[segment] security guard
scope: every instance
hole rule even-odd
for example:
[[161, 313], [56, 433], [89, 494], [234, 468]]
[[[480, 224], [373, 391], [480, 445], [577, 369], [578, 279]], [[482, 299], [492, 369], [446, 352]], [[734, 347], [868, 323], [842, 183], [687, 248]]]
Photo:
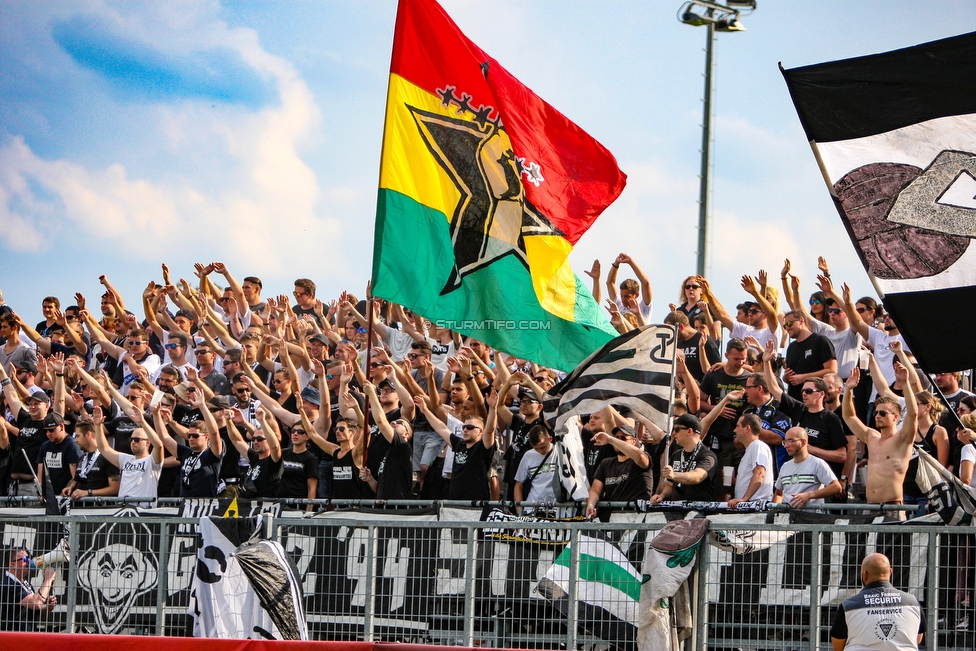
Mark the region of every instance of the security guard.
[[864, 589], [856, 595], [842, 602], [837, 611], [831, 631], [831, 637], [834, 651], [865, 651], [870, 650], [917, 651], [922, 640], [924, 629], [924, 616], [917, 599], [908, 593], [895, 589], [890, 582], [891, 568], [889, 559], [879, 552], [867, 556], [862, 562], [861, 577]]

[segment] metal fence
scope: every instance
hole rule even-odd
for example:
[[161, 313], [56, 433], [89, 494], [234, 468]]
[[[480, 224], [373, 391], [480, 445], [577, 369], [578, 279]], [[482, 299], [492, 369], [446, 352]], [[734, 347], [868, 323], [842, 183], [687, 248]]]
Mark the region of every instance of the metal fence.
[[[666, 524], [662, 513], [615, 514], [612, 522], [481, 521], [481, 510], [441, 508], [404, 514], [387, 511], [335, 513], [312, 517], [286, 512], [265, 518], [265, 535], [282, 543], [302, 577], [310, 636], [319, 640], [363, 640], [515, 648], [607, 648], [604, 639], [621, 613], [646, 610], [647, 604], [589, 555], [586, 541], [609, 539], [640, 577], [648, 541]], [[916, 595], [926, 612], [926, 648], [976, 649], [973, 628], [973, 527], [867, 523], [838, 516], [830, 523], [797, 524], [781, 513], [768, 523], [766, 514], [711, 516], [709, 541], [700, 548], [698, 570], [691, 576], [687, 649], [830, 649], [829, 631], [838, 603], [860, 589], [860, 559], [876, 550], [887, 554], [895, 567], [893, 584]], [[19, 515], [9, 509], [0, 515], [0, 541], [9, 548], [52, 549], [66, 531], [73, 558], [59, 573], [53, 589], [60, 603], [49, 616], [36, 619], [39, 630], [180, 636], [191, 634], [191, 593], [194, 575], [219, 576], [222, 561], [199, 549], [197, 518], [127, 512], [120, 517], [104, 511], [59, 518]], [[562, 600], [546, 600], [538, 591], [540, 580], [561, 578], [565, 593]], [[587, 586], [599, 581], [614, 588], [592, 591]], [[591, 609], [565, 607], [585, 600]]]

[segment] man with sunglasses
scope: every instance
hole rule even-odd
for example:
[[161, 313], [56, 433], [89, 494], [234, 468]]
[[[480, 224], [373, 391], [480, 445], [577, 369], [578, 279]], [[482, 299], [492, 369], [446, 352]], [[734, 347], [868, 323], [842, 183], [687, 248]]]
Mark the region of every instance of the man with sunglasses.
[[220, 467], [223, 455], [223, 446], [216, 420], [207, 406], [201, 391], [194, 391], [190, 397], [190, 405], [202, 414], [203, 420], [194, 421], [187, 426], [187, 445], [178, 442], [170, 436], [165, 425], [165, 417], [162, 409], [156, 412], [159, 418], [156, 428], [163, 445], [181, 463], [180, 497], [213, 498], [217, 496]]
[[[138, 498], [148, 500], [140, 506], [150, 506], [155, 504], [160, 477], [162, 472], [164, 447], [156, 431], [150, 426], [141, 412], [133, 412], [138, 420], [139, 428], [132, 432], [129, 438], [131, 454], [118, 451], [109, 446], [103, 427], [104, 419], [100, 408], [96, 407], [93, 416], [93, 432], [98, 451], [106, 460], [117, 468], [119, 473], [118, 496], [122, 498]], [[157, 411], [165, 407], [157, 406]]]
[[226, 376], [216, 370], [215, 364], [216, 360], [216, 353], [207, 344], [199, 344], [194, 351], [198, 371], [198, 376], [210, 389], [216, 395], [226, 393], [226, 389], [229, 383]]
[[293, 295], [297, 304], [293, 306], [292, 310], [299, 317], [307, 314], [315, 316], [315, 304], [316, 286], [314, 282], [307, 278], [299, 278], [294, 281], [294, 288]]
[[158, 355], [154, 354], [149, 347], [149, 334], [141, 328], [132, 328], [128, 332], [123, 346], [118, 346], [107, 340], [100, 328], [91, 328], [92, 333], [103, 351], [118, 362], [112, 381], [115, 386], [119, 387], [122, 395], [128, 395], [129, 387], [140, 375], [139, 368], [144, 368], [150, 377], [154, 376], [161, 365], [161, 361]]
[[[825, 461], [836, 476], [842, 478], [842, 484], [852, 477], [856, 460], [856, 437], [852, 434], [845, 434], [843, 422], [837, 414], [825, 407], [828, 390], [827, 382], [821, 378], [812, 378], [802, 383], [802, 402], [796, 400], [783, 391], [776, 379], [772, 366], [773, 350], [768, 346], [763, 357], [764, 377], [770, 392], [774, 398], [780, 402], [779, 409], [790, 418], [793, 424], [806, 430], [804, 449], [810, 454]], [[790, 449], [784, 448], [788, 455]]]
[[43, 584], [36, 591], [29, 580], [31, 565], [30, 557], [26, 549], [14, 547], [10, 553], [6, 572], [0, 578], [0, 631], [37, 631], [36, 623], [39, 618], [52, 612], [57, 603], [57, 598], [53, 596], [53, 586], [57, 573], [56, 569], [49, 566], [43, 569]]
[[179, 370], [181, 376], [185, 377], [188, 369], [193, 368], [193, 364], [187, 358], [188, 347], [191, 339], [182, 333], [170, 333], [167, 338], [167, 343], [163, 345], [164, 351], [164, 366], [153, 376], [153, 381], [157, 386], [161, 370], [170, 366]]
[[[898, 426], [901, 408], [893, 398], [880, 395], [875, 404], [874, 416], [877, 429], [869, 427], [856, 416], [853, 400], [853, 390], [860, 378], [859, 369], [855, 368], [846, 382], [843, 403], [843, 418], [859, 440], [866, 444], [869, 456], [866, 498], [869, 503], [903, 504], [903, 485], [910, 461], [917, 430], [917, 403], [913, 391], [904, 391], [905, 415], [900, 427]], [[908, 368], [912, 364], [902, 347], [898, 346], [895, 351], [900, 362]], [[904, 519], [905, 514], [902, 510], [899, 515]]]
[[[434, 430], [452, 450], [454, 454], [448, 498], [454, 500], [491, 500], [491, 492], [489, 480], [489, 471], [495, 451], [495, 413], [492, 405], [486, 420], [474, 415], [466, 417], [462, 425], [451, 415], [447, 416], [448, 423], [442, 422], [430, 409], [424, 396], [415, 396], [414, 404], [432, 426]], [[457, 435], [451, 425], [456, 426], [460, 424], [461, 436]]]
[[824, 336], [813, 333], [806, 324], [806, 319], [800, 311], [794, 310], [784, 316], [784, 328], [794, 341], [787, 347], [784, 370], [784, 380], [788, 385], [787, 393], [797, 401], [801, 401], [803, 382], [813, 378], [821, 378], [827, 374], [837, 372], [838, 366], [833, 344]]
[[68, 437], [65, 427], [65, 422], [61, 415], [53, 411], [48, 413], [44, 421], [44, 428], [47, 439], [41, 446], [38, 454], [37, 477], [42, 486], [45, 486], [45, 475], [50, 483], [54, 496], [61, 495], [70, 482], [74, 480], [78, 462], [81, 458], [81, 452], [74, 438]]

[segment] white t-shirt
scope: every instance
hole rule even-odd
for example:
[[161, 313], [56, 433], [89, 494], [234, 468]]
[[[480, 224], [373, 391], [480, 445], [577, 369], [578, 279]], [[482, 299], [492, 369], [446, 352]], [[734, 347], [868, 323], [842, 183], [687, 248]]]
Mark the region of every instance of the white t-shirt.
[[838, 375], [846, 381], [854, 367], [858, 364], [860, 349], [864, 338], [850, 327], [838, 332], [831, 324], [814, 319], [807, 324], [814, 333], [827, 337], [833, 344], [838, 365]]
[[119, 453], [120, 479], [119, 497], [128, 497], [145, 498], [154, 502], [157, 497], [157, 487], [163, 464], [157, 464], [152, 454], [138, 460], [132, 454]]
[[391, 358], [394, 362], [398, 362], [402, 361], [410, 351], [415, 339], [401, 330], [387, 326], [384, 342], [389, 352]]
[[[447, 427], [451, 429], [454, 435], [463, 438], [463, 422], [451, 414], [447, 414]], [[445, 479], [452, 473], [453, 469], [454, 454], [452, 446], [446, 446], [446, 454], [442, 474]]]
[[545, 456], [533, 449], [529, 449], [523, 456], [515, 476], [515, 482], [525, 482], [542, 464], [542, 468], [534, 475], [528, 496], [523, 494], [523, 501], [534, 502], [555, 501], [555, 496], [553, 490], [553, 480], [556, 467], [556, 451], [552, 449], [543, 466], [543, 460]]
[[765, 349], [766, 343], [771, 340], [774, 342], [775, 350], [779, 350], [779, 338], [767, 327], [760, 329], [735, 321], [730, 334], [730, 338], [735, 338], [743, 340], [748, 336], [756, 338], [762, 348]]
[[[976, 446], [968, 442], [961, 450], [961, 462], [967, 461], [976, 464]], [[976, 472], [974, 472], [969, 485], [974, 488], [976, 488]]]
[[[129, 386], [138, 376], [134, 374], [125, 360], [129, 356], [129, 352], [124, 352], [119, 358], [118, 362], [123, 371], [123, 379], [120, 391], [124, 397], [128, 395]], [[153, 378], [157, 373], [161, 365], [161, 361], [158, 355], [154, 354], [149, 354], [139, 365], [148, 371], [149, 378]]]
[[[638, 301], [638, 307], [645, 323], [648, 324], [651, 322], [652, 308], [652, 304], [646, 304], [642, 297]], [[622, 313], [632, 312], [629, 308], [624, 307], [618, 295], [615, 301], [619, 311]]]
[[775, 468], [772, 453], [768, 445], [761, 440], [757, 439], [747, 447], [742, 459], [739, 463], [734, 494], [735, 498], [741, 499], [746, 493], [752, 481], [753, 469], [758, 466], [766, 467], [762, 484], [758, 490], [748, 499], [753, 500], [771, 500], [773, 495], [774, 473]]
[[[891, 385], [895, 380], [895, 375], [892, 363], [895, 358], [895, 354], [888, 347], [890, 342], [897, 339], [902, 342], [902, 347], [906, 353], [910, 353], [907, 345], [900, 334], [893, 337], [889, 335], [884, 331], [870, 326], [867, 341], [868, 345], [873, 349], [874, 356], [885, 379], [886, 384]], [[871, 395], [872, 401], [876, 396], [876, 390]]]

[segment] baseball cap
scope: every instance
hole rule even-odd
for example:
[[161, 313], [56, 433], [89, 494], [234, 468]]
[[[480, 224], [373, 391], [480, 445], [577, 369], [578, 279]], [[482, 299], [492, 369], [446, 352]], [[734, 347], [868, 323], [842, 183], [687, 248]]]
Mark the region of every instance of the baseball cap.
[[696, 432], [701, 433], [701, 423], [698, 417], [691, 414], [683, 414], [674, 420], [674, 425], [689, 428]]

